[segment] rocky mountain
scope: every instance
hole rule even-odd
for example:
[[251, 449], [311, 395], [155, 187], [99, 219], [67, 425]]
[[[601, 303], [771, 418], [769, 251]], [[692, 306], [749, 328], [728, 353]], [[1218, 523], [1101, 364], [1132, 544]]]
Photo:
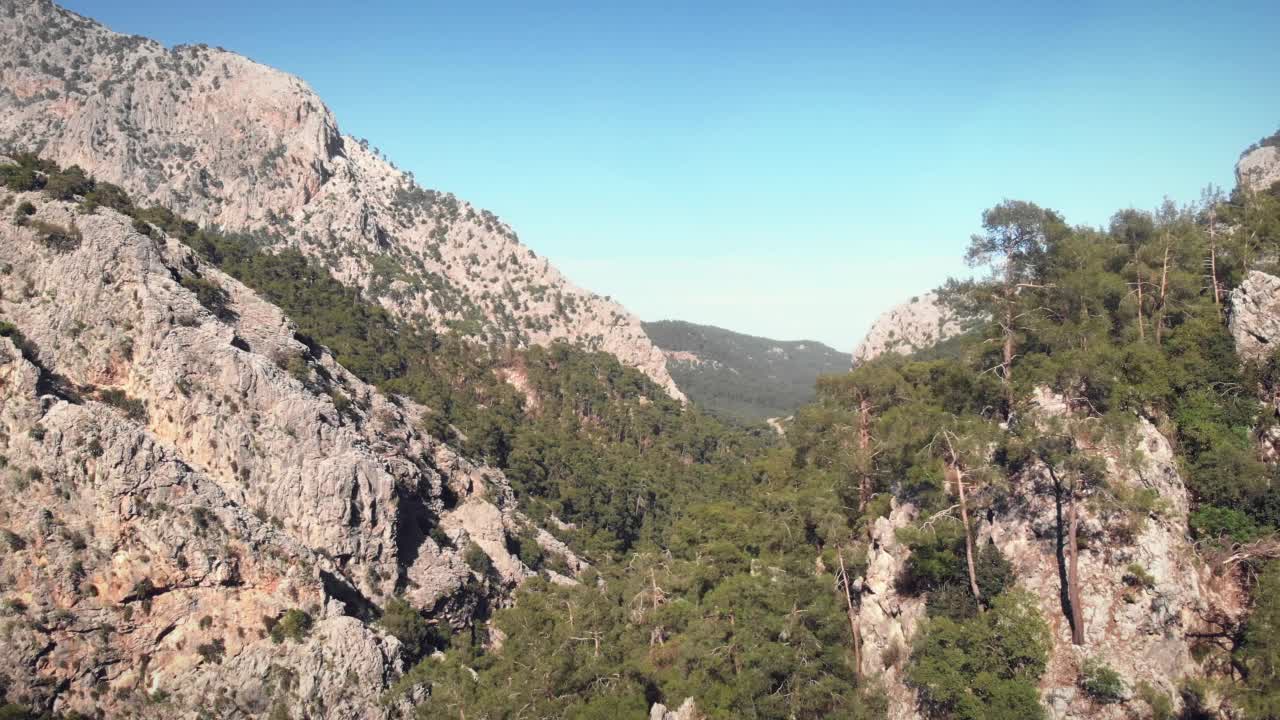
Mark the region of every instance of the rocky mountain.
[[[8, 694], [39, 706], [124, 717], [254, 717], [282, 704], [324, 718], [373, 718], [394, 711], [377, 703], [379, 695], [404, 669], [398, 640], [366, 623], [394, 594], [458, 627], [469, 623], [479, 606], [504, 603], [511, 588], [533, 574], [509, 549], [512, 536], [534, 530], [518, 511], [503, 473], [469, 462], [416, 427], [424, 409], [402, 398], [390, 398], [346, 372], [326, 350], [299, 342], [293, 323], [276, 308], [163, 233], [103, 207], [87, 214], [79, 204], [0, 189], [0, 247], [0, 473], [9, 499], [0, 513], [6, 640], [0, 668]], [[548, 534], [540, 541], [574, 568], [579, 561]], [[226, 293], [217, 315], [200, 295], [212, 286]]]
[[963, 326], [950, 310], [940, 303], [935, 293], [930, 292], [915, 297], [890, 309], [878, 317], [852, 354], [854, 366], [888, 352], [906, 355], [937, 345], [963, 332]]
[[448, 194], [422, 188], [363, 141], [342, 134], [332, 113], [303, 81], [225, 50], [199, 45], [168, 48], [148, 39], [120, 34], [44, 0], [12, 0], [0, 8], [0, 147], [36, 152], [65, 166], [76, 164], [100, 179], [116, 183], [141, 200], [168, 207], [200, 223], [268, 238], [277, 247], [292, 247], [320, 260], [340, 279], [361, 286], [393, 312], [441, 327], [451, 327], [490, 344], [525, 346], [566, 339], [587, 349], [606, 351], [647, 374], [675, 397], [681, 395], [665, 368], [662, 352], [647, 338], [639, 320], [616, 303], [573, 285], [545, 260], [520, 243], [514, 231], [492, 214]]
[[1237, 182], [1240, 187], [1259, 192], [1268, 190], [1280, 182], [1280, 131], [1278, 133], [1263, 139], [1243, 153], [1236, 167]]
[[666, 356], [668, 367], [679, 388], [695, 403], [713, 412], [742, 419], [759, 420], [786, 415], [813, 399], [815, 381], [819, 375], [847, 371], [850, 357], [816, 341], [779, 341], [742, 334], [712, 326], [668, 320], [644, 323], [644, 329]]

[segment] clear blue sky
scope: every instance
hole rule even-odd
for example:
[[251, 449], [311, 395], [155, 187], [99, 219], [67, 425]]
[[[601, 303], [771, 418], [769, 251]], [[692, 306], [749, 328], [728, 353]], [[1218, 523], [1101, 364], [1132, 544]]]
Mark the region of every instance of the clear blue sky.
[[1166, 195], [1185, 203], [1210, 182], [1229, 188], [1238, 151], [1280, 126], [1280, 2], [1182, 3], [1006, 3], [964, 8], [961, 3], [883, 3], [623, 2], [539, 3], [225, 1], [192, 4], [157, 0], [68, 0], [65, 5], [123, 32], [151, 36], [167, 44], [207, 42], [297, 74], [321, 92], [347, 133], [367, 138], [427, 186], [450, 191], [502, 215], [538, 253], [548, 256], [580, 284], [616, 298], [645, 319], [676, 317], [784, 339], [815, 338], [847, 351], [879, 311], [964, 270], [959, 258], [983, 208], [1010, 196], [1060, 209], [1074, 223], [1100, 224], [1120, 207], [1152, 208]]

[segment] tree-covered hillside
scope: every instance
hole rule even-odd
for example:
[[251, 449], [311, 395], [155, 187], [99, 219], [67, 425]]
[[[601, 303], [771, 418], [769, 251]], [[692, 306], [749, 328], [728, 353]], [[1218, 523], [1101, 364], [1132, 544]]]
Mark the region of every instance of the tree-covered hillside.
[[819, 375], [848, 371], [851, 357], [816, 341], [780, 341], [742, 334], [716, 327], [671, 320], [644, 323], [645, 333], [668, 355], [667, 366], [677, 384], [696, 405], [714, 414], [739, 420], [756, 421], [787, 415], [814, 398], [814, 385]]
[[[1119, 211], [1106, 227], [1072, 226], [1057, 213], [1028, 202], [1006, 201], [982, 213], [983, 231], [969, 241], [967, 257], [982, 273], [947, 286], [943, 296], [975, 324], [943, 358], [883, 358], [819, 381], [815, 401], [799, 409], [786, 439], [744, 432], [667, 399], [653, 383], [609, 357], [562, 346], [524, 351], [481, 347], [399, 321], [295, 252], [264, 253], [253, 240], [202, 230], [162, 209], [137, 207], [117, 189], [26, 156], [1, 174], [8, 186], [77, 201], [85, 213], [107, 206], [133, 216], [140, 232], [166, 231], [286, 310], [308, 341], [328, 346], [359, 376], [430, 407], [429, 430], [506, 471], [523, 505], [595, 564], [574, 586], [534, 579], [474, 628], [432, 627], [433, 609], [387, 605], [385, 628], [404, 637], [413, 668], [388, 690], [388, 698], [419, 698], [418, 718], [644, 718], [652, 704], [693, 698], [706, 718], [878, 718], [891, 703], [911, 702], [923, 717], [1022, 720], [1046, 717], [1039, 683], [1070, 690], [1074, 709], [1089, 716], [1218, 717], [1228, 708], [1247, 720], [1272, 720], [1280, 707], [1280, 594], [1276, 594], [1280, 469], [1263, 450], [1276, 421], [1268, 407], [1280, 387], [1280, 355], [1248, 363], [1238, 356], [1228, 326], [1228, 297], [1252, 269], [1274, 271], [1280, 252], [1280, 192], [1238, 192], [1190, 207]], [[1182, 647], [1192, 672], [1161, 678], [1105, 662], [1113, 623], [1082, 610], [1092, 600], [1089, 569], [1125, 578], [1115, 600], [1165, 624], [1140, 634]], [[1216, 556], [1217, 583], [1238, 583], [1248, 614], [1160, 615], [1171, 596]], [[1170, 471], [1146, 479], [1134, 438], [1143, 427], [1171, 448]], [[883, 627], [919, 607], [919, 624], [905, 640], [875, 646]], [[889, 541], [910, 548], [909, 556], [887, 584], [865, 581], [886, 564]], [[1178, 546], [1136, 547], [1153, 525], [1196, 547], [1172, 558]], [[206, 280], [186, 278], [214, 312], [225, 312], [226, 295]], [[1171, 473], [1190, 490], [1189, 509], [1153, 489]], [[519, 555], [535, 569], [556, 562], [517, 537]], [[1030, 548], [1043, 548], [1045, 562], [1015, 563]], [[1142, 564], [1161, 551], [1161, 566]]]

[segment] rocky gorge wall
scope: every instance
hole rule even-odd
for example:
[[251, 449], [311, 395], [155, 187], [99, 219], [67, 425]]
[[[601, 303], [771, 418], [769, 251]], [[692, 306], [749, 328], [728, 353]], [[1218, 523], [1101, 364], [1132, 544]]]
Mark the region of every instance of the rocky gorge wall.
[[619, 304], [571, 284], [555, 267], [520, 243], [513, 230], [494, 216], [448, 194], [422, 188], [363, 141], [342, 134], [332, 113], [304, 81], [225, 50], [200, 45], [168, 48], [145, 38], [122, 35], [44, 0], [13, 0], [0, 9], [0, 148], [34, 151], [64, 166], [79, 165], [88, 173], [126, 188], [134, 197], [169, 208], [200, 223], [255, 234], [298, 249], [325, 264], [340, 280], [363, 287], [390, 310], [440, 327], [452, 327], [492, 343], [526, 345], [565, 339], [585, 348], [609, 352], [648, 375], [674, 397], [683, 397], [667, 372], [662, 352], [648, 339], [638, 319]]
[[[137, 704], [165, 700], [165, 717], [195, 717], [199, 708], [216, 703], [231, 717], [254, 717], [278, 699], [290, 698], [326, 718], [382, 717], [393, 710], [376, 699], [403, 668], [398, 642], [365, 623], [388, 598], [399, 594], [443, 623], [467, 624], [480, 602], [498, 604], [531, 572], [507, 550], [507, 540], [527, 525], [501, 472], [473, 464], [415, 428], [424, 408], [382, 394], [349, 374], [325, 351], [298, 342], [292, 324], [279, 310], [154, 228], [139, 230], [128, 218], [103, 208], [88, 215], [72, 204], [1, 190], [0, 319], [7, 322], [0, 352], [0, 477], [12, 499], [0, 512], [0, 532], [7, 544], [0, 563], [9, 652], [0, 654], [0, 670], [9, 686], [38, 706], [123, 713]], [[303, 609], [317, 622], [309, 639], [277, 644], [266, 627], [289, 609]], [[228, 312], [216, 317], [192, 290], [203, 281], [226, 291]], [[473, 543], [488, 555], [496, 572], [491, 578], [467, 565], [463, 554]], [[544, 531], [541, 544], [577, 569], [580, 561]], [[12, 212], [30, 202], [20, 225]]]
[[[1177, 708], [1180, 681], [1220, 670], [1197, 661], [1196, 648], [1202, 635], [1210, 636], [1242, 619], [1246, 602], [1235, 579], [1205, 562], [1190, 541], [1187, 492], [1169, 442], [1144, 418], [1135, 418], [1132, 433], [1120, 443], [1093, 450], [1106, 463], [1106, 490], [1082, 503], [1080, 572], [1086, 643], [1075, 647], [1063, 604], [1057, 542], [1058, 517], [1051, 477], [1042, 465], [1011, 480], [1009, 503], [974, 521], [978, 544], [994, 543], [1013, 566], [1018, 586], [1031, 592], [1050, 627], [1053, 645], [1041, 684], [1042, 700], [1052, 720], [1150, 717], [1150, 708], [1134, 693], [1141, 683], [1170, 698]], [[921, 520], [913, 506], [895, 504], [891, 513], [873, 524], [866, 574], [854, 584], [862, 593], [857, 617], [863, 638], [862, 672], [882, 684], [890, 700], [890, 720], [921, 719], [915, 692], [903, 679], [913, 643], [926, 622], [925, 597], [903, 595], [897, 586], [912, 552], [895, 533]], [[1108, 705], [1091, 698], [1079, 685], [1085, 661], [1097, 661], [1117, 671], [1126, 687], [1123, 701]], [[1061, 398], [1042, 391], [1036, 398], [1035, 413], [1044, 420], [1067, 419], [1074, 413]], [[1160, 500], [1146, 512], [1133, 509], [1114, 499], [1136, 491], [1148, 491]]]

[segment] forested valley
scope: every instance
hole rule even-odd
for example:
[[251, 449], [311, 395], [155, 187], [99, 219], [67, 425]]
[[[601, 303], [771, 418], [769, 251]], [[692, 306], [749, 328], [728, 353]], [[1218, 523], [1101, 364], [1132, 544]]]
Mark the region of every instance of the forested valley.
[[[1063, 618], [1082, 651], [1078, 686], [1099, 706], [1126, 701], [1147, 717], [1216, 717], [1221, 702], [1246, 719], [1280, 718], [1280, 471], [1270, 450], [1280, 384], [1280, 355], [1243, 360], [1228, 329], [1229, 297], [1254, 272], [1280, 272], [1280, 187], [1209, 194], [1193, 206], [1118, 210], [1106, 227], [1079, 226], [1035, 203], [1006, 199], [980, 214], [982, 232], [955, 245], [975, 271], [941, 289], [973, 327], [940, 358], [884, 356], [818, 382], [817, 400], [798, 411], [781, 439], [767, 428], [728, 424], [669, 398], [647, 378], [606, 355], [557, 344], [547, 348], [486, 347], [397, 318], [299, 253], [261, 238], [199, 227], [162, 208], [139, 208], [121, 189], [27, 155], [0, 170], [7, 187], [77, 202], [85, 213], [114, 210], [132, 217], [139, 233], [166, 232], [285, 311], [308, 343], [330, 348], [343, 365], [364, 380], [431, 408], [425, 429], [507, 474], [522, 506], [594, 566], [570, 585], [532, 578], [472, 628], [424, 628], [428, 617], [399, 606], [387, 628], [401, 637], [414, 664], [387, 695], [427, 690], [419, 718], [644, 717], [653, 703], [695, 698], [699, 712], [710, 718], [877, 718], [891, 703], [879, 676], [863, 671], [859, 604], [875, 602], [858, 581], [867, 571], [873, 528], [900, 507], [914, 507], [913, 521], [893, 533], [912, 552], [895, 592], [923, 601], [928, 615], [910, 644], [878, 658], [916, 692], [919, 711], [929, 718], [1016, 719], [1045, 717], [1039, 685], [1056, 642], [1047, 617], [995, 542], [980, 542], [1019, 511], [1015, 480], [1037, 471], [1051, 475], [1072, 532], [1061, 551], [1066, 560], [1124, 541], [1167, 509], [1158, 494], [1113, 484], [1099, 447], [1129, 447], [1138, 422], [1148, 422], [1169, 440], [1191, 497], [1190, 526], [1196, 550], [1208, 562], [1231, 556], [1221, 573], [1237, 578], [1248, 595], [1249, 616], [1196, 644], [1201, 676], [1173, 679], [1177, 694], [1128, 680], [1090, 655], [1075, 572], [1063, 572]], [[214, 282], [183, 279], [214, 314], [227, 312], [225, 294]], [[534, 543], [516, 541], [518, 555], [531, 569], [558, 568]], [[1075, 512], [1126, 520], [1077, 538]], [[1048, 395], [1069, 411], [1051, 423], [1036, 412]], [[74, 237], [74, 228], [38, 228], [53, 243]], [[24, 206], [5, 212], [23, 223]], [[1135, 566], [1134, 586], [1148, 582]]]

